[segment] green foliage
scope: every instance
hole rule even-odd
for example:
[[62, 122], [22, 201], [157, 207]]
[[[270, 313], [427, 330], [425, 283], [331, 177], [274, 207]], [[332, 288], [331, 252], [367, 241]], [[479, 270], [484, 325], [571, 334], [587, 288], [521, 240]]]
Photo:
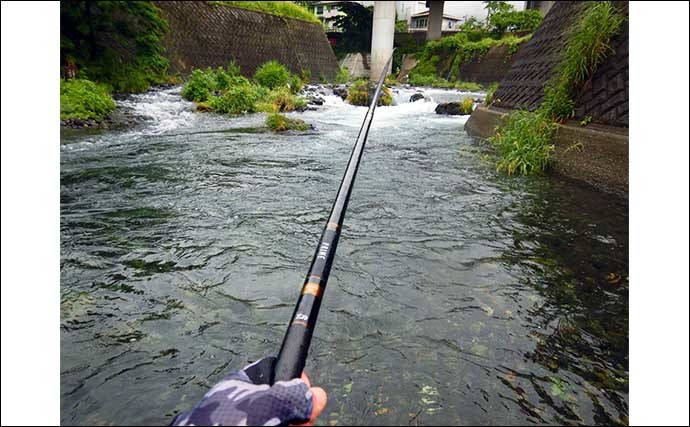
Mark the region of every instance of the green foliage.
[[500, 12], [491, 15], [488, 21], [491, 33], [500, 37], [506, 32], [527, 31], [531, 31], [537, 28], [543, 19], [543, 18], [540, 12], [536, 10], [530, 10], [518, 11], [510, 10], [512, 11]]
[[392, 86], [397, 85], [397, 81], [394, 75], [393, 74], [389, 74], [385, 77], [384, 82], [384, 84], [388, 86]]
[[[266, 85], [255, 84], [239, 74], [240, 70], [234, 63], [230, 63], [224, 70], [221, 66], [216, 69], [194, 70], [189, 77], [182, 91], [182, 95], [185, 99], [199, 103], [196, 110], [201, 112], [212, 111], [223, 113], [235, 114], [257, 112], [274, 112], [291, 111], [306, 106], [306, 100], [294, 94], [301, 89], [303, 84], [300, 77], [290, 74], [284, 66], [275, 61], [269, 61], [260, 68], [255, 75], [255, 80]], [[273, 89], [269, 89], [270, 85], [275, 85]]]
[[168, 62], [162, 55], [163, 49], [159, 40], [168, 28], [166, 21], [161, 18], [160, 10], [149, 1], [88, 1], [69, 0], [60, 2], [61, 35], [61, 62], [65, 75], [72, 77], [76, 75], [106, 84], [116, 92], [136, 92], [146, 90], [150, 85], [166, 82]]
[[[498, 127], [495, 135], [489, 139], [498, 147], [502, 157], [497, 169], [505, 171], [509, 174], [517, 173], [526, 174], [542, 171], [547, 168], [554, 149], [551, 141], [557, 126], [557, 122], [574, 116], [574, 104], [573, 95], [584, 80], [610, 51], [609, 41], [618, 31], [624, 19], [614, 8], [610, 2], [595, 2], [588, 3], [579, 20], [572, 28], [555, 75], [546, 85], [544, 99], [536, 112], [519, 111], [508, 115], [503, 126]], [[586, 118], [583, 122], [589, 123]]]
[[[484, 38], [478, 41], [470, 41], [466, 33], [459, 33], [453, 36], [445, 37], [440, 40], [428, 42], [423, 51], [419, 56], [418, 64], [409, 72], [410, 84], [417, 85], [431, 85], [432, 77], [439, 75], [448, 75], [453, 79], [457, 78], [459, 68], [462, 64], [482, 58], [494, 46], [507, 46], [510, 53], [514, 53], [519, 47], [529, 39], [529, 35], [521, 37], [507, 36], [500, 39]], [[444, 67], [441, 63], [441, 56], [454, 59]], [[421, 84], [423, 80], [427, 84]]]
[[289, 1], [213, 1], [212, 4], [219, 6], [228, 6], [246, 9], [284, 17], [297, 19], [321, 24], [317, 17], [304, 7]]
[[545, 89], [545, 95], [540, 107], [547, 113], [558, 119], [565, 119], [571, 117], [574, 113], [574, 102], [572, 98], [575, 91], [606, 55], [612, 52], [609, 42], [610, 38], [617, 34], [624, 19], [622, 15], [616, 11], [610, 1], [589, 3], [580, 20], [572, 28], [568, 37], [568, 41], [555, 75], [548, 83]]
[[503, 1], [483, 1], [488, 17], [490, 17], [497, 13], [504, 13], [513, 10], [513, 6], [508, 3], [509, 2]]
[[483, 86], [477, 83], [473, 82], [457, 81], [456, 83], [455, 81], [453, 88], [463, 91], [472, 91], [474, 92], [483, 90]]
[[582, 126], [584, 127], [588, 125], [592, 121], [592, 117], [593, 116], [589, 115], [584, 118], [584, 119], [580, 121], [580, 126]]
[[262, 112], [286, 112], [295, 110], [305, 106], [307, 102], [303, 98], [295, 95], [286, 87], [281, 87], [270, 91], [263, 99], [265, 100], [258, 102], [255, 111]]
[[487, 37], [488, 37], [488, 33], [486, 28], [483, 22], [473, 17], [469, 17], [458, 27], [461, 33], [465, 34], [468, 41], [473, 41], [475, 42]]
[[485, 105], [488, 105], [487, 106], [492, 104], [494, 100], [494, 94], [497, 89], [499, 84], [498, 82], [494, 82], [488, 87], [485, 98]]
[[497, 165], [497, 169], [511, 175], [516, 173], [525, 175], [545, 170], [549, 163], [550, 157], [554, 150], [552, 138], [557, 126], [552, 120], [543, 114], [521, 110], [507, 116], [504, 125], [497, 129], [496, 134], [489, 139], [497, 148], [502, 158]]
[[302, 89], [304, 85], [304, 83], [302, 79], [297, 75], [293, 73], [290, 77], [289, 84], [288, 83], [290, 91], [294, 94], [299, 93]]
[[86, 120], [90, 119], [101, 120], [115, 109], [115, 104], [106, 87], [88, 80], [80, 79], [60, 80], [60, 120], [75, 119], [79, 119]]
[[297, 130], [304, 131], [310, 129], [310, 125], [299, 119], [292, 119], [280, 114], [273, 113], [268, 115], [266, 119], [266, 125], [274, 131], [279, 132], [290, 130]]
[[251, 113], [256, 111], [256, 105], [258, 100], [265, 94], [265, 90], [255, 85], [249, 84], [242, 84], [233, 86], [218, 96], [210, 96], [208, 103], [209, 107], [215, 112], [232, 114]]
[[[366, 79], [358, 79], [348, 88], [348, 94], [346, 101], [353, 105], [364, 106], [369, 106], [369, 81]], [[390, 89], [384, 85], [381, 90], [382, 90], [377, 103], [378, 106], [387, 106], [392, 104], [392, 95]]]
[[338, 6], [342, 14], [332, 18], [334, 25], [342, 30], [342, 38], [335, 48], [336, 52], [368, 52], [371, 47], [371, 34], [373, 23], [373, 7], [365, 7], [355, 2], [342, 2]]
[[206, 71], [197, 69], [192, 71], [188, 80], [181, 92], [182, 97], [190, 101], [201, 102], [207, 101], [215, 88], [216, 82], [215, 76], [212, 70], [208, 69]]
[[401, 32], [407, 32], [408, 30], [408, 22], [404, 20], [399, 20], [395, 22], [395, 31], [396, 33]]
[[335, 76], [334, 83], [337, 84], [342, 84], [346, 83], [350, 80], [350, 76], [349, 71], [347, 68], [348, 67], [340, 66], [338, 71]]
[[463, 115], [468, 115], [472, 113], [474, 103], [472, 98], [464, 98], [460, 103], [460, 113]]
[[279, 62], [274, 60], [271, 60], [261, 65], [256, 71], [253, 78], [257, 83], [270, 89], [280, 86], [285, 86], [289, 83], [291, 76], [287, 68]]
[[461, 81], [454, 81], [454, 82], [432, 75], [421, 75], [415, 74], [410, 76], [409, 83], [414, 86], [424, 86], [437, 88], [454, 89], [465, 91], [478, 91], [482, 90], [482, 86], [478, 83]]
[[240, 69], [234, 61], [229, 64], [227, 68], [218, 67], [215, 73], [215, 89], [221, 91], [225, 90], [234, 85], [240, 84], [249, 82], [240, 73]]

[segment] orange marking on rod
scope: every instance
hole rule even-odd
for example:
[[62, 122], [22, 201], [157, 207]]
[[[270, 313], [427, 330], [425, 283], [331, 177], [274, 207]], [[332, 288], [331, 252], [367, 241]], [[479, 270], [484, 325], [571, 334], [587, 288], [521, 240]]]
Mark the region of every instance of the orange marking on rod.
[[305, 327], [308, 328], [308, 326], [306, 322], [300, 321], [295, 321], [290, 325], [300, 325]]
[[329, 222], [326, 228], [329, 230], [336, 231], [339, 227], [339, 225], [338, 224], [333, 222]]
[[309, 294], [310, 294], [316, 297], [321, 297], [322, 293], [322, 289], [319, 283], [313, 282], [309, 282], [303, 286], [302, 295]]

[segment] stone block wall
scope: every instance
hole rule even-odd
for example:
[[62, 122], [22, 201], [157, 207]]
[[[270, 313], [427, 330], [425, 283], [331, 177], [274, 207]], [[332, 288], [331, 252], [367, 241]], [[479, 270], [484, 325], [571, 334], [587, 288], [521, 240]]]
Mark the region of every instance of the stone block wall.
[[[577, 20], [584, 8], [584, 2], [572, 1], [560, 1], [555, 3], [531, 39], [518, 51], [513, 65], [503, 79], [493, 97], [501, 102], [495, 103], [502, 108], [535, 110], [540, 104], [544, 95], [544, 87], [553, 74], [558, 64], [561, 53], [566, 43], [568, 31]], [[629, 94], [628, 75], [628, 23], [626, 19], [619, 34], [610, 41], [614, 52], [608, 55], [589, 79], [579, 90], [575, 97], [576, 105], [576, 119], [583, 119], [590, 115], [594, 123], [623, 127], [628, 127], [628, 98]], [[615, 7], [628, 16], [628, 2], [614, 2]]]
[[286, 65], [293, 72], [308, 71], [314, 81], [322, 76], [332, 80], [338, 69], [337, 61], [320, 24], [232, 7], [215, 5], [205, 1], [155, 1], [156, 6], [162, 10], [162, 15], [169, 25], [169, 30], [162, 40], [170, 63], [171, 72], [185, 75], [197, 68], [225, 66], [233, 60], [239, 65], [244, 76], [251, 76], [258, 66], [269, 60], [275, 59]]

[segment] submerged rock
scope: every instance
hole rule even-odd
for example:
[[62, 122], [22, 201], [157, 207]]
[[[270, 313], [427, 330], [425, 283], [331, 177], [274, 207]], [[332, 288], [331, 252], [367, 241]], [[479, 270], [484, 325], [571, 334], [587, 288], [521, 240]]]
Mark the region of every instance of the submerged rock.
[[333, 91], [334, 95], [341, 97], [344, 101], [347, 97], [348, 93], [348, 88], [346, 85], [342, 84], [343, 85], [338, 85], [333, 87]]
[[446, 102], [438, 104], [435, 110], [436, 114], [455, 115], [467, 115], [472, 113], [473, 101], [469, 98], [462, 102]]
[[423, 99], [425, 98], [423, 93], [419, 92], [417, 92], [410, 97], [409, 102], [415, 102], [418, 100]]

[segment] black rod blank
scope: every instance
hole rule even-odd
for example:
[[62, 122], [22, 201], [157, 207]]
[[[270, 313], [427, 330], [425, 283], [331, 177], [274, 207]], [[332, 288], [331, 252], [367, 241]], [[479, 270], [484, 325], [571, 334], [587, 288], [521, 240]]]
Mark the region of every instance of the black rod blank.
[[383, 83], [393, 57], [386, 62], [378, 82], [369, 108], [362, 124], [328, 220], [322, 234], [303, 285], [302, 290], [275, 363], [274, 373], [271, 383], [278, 381], [285, 381], [300, 377], [305, 365], [308, 351], [317, 319], [323, 295], [326, 287], [337, 246], [347, 207], [376, 107]]

